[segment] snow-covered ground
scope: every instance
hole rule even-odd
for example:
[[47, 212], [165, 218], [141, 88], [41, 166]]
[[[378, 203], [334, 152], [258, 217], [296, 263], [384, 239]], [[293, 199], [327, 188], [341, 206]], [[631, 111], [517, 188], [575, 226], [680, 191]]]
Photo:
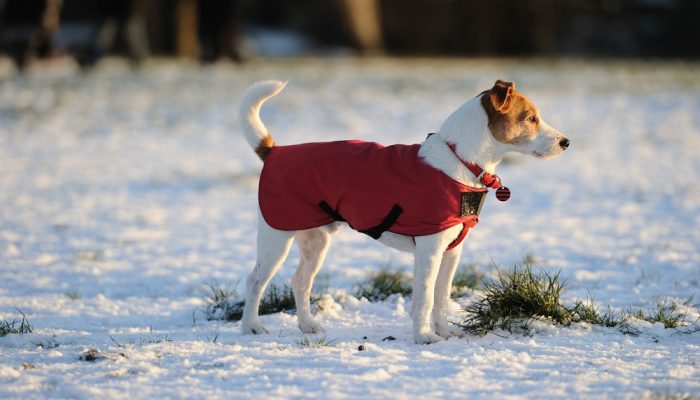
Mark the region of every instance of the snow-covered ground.
[[[538, 325], [536, 334], [468, 337], [426, 346], [413, 345], [410, 333], [410, 299], [396, 298], [379, 304], [346, 297], [319, 312], [329, 346], [305, 347], [294, 316], [279, 314], [262, 317], [272, 335], [241, 336], [238, 324], [204, 320], [202, 288], [207, 282], [237, 283], [254, 264], [257, 176], [261, 165], [243, 139], [235, 119], [238, 97], [249, 83], [264, 78], [289, 79], [289, 87], [262, 110], [263, 118], [279, 143], [356, 138], [390, 143], [416, 143], [440, 126], [443, 119], [468, 98], [490, 87], [497, 78], [512, 80], [538, 104], [545, 119], [572, 139], [571, 148], [556, 160], [544, 161], [521, 157], [509, 158], [497, 171], [514, 194], [507, 204], [488, 198], [479, 226], [468, 237], [462, 260], [489, 272], [493, 264], [510, 268], [526, 256], [548, 271], [558, 271], [568, 283], [565, 302], [591, 297], [617, 311], [632, 308], [652, 309], [659, 298], [683, 302], [689, 324], [697, 322], [700, 297], [700, 68], [697, 64], [502, 60], [366, 60], [338, 59], [259, 61], [241, 66], [222, 64], [207, 67], [159, 61], [135, 71], [118, 61], [107, 61], [85, 75], [68, 65], [34, 69], [24, 77], [0, 67], [0, 321], [20, 317], [16, 307], [25, 312], [36, 333], [0, 337], [0, 398], [260, 398], [261, 394], [276, 398], [660, 398], [683, 394], [700, 396], [700, 332], [686, 333], [640, 322], [641, 336], [625, 335], [614, 329], [575, 325], [569, 328]], [[346, 229], [337, 235], [318, 283], [334, 293], [348, 292], [370, 272], [386, 267], [411, 271], [411, 258]], [[299, 256], [295, 249], [275, 281], [288, 282]], [[79, 359], [85, 349], [98, 349], [104, 357], [92, 362]], [[454, 303], [452, 318], [459, 319], [459, 306]]]

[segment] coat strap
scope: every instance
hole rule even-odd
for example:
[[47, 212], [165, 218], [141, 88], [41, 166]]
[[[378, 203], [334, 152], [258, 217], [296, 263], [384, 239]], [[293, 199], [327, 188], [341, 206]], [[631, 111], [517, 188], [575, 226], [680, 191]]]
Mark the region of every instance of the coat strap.
[[318, 206], [326, 213], [336, 221], [345, 222], [346, 220], [337, 212], [326, 202], [325, 201], [321, 201]]
[[[381, 235], [395, 224], [403, 210], [399, 204], [394, 204], [392, 208], [380, 224], [376, 225], [376, 226], [366, 230], [359, 230], [359, 232], [366, 234], [374, 239], [379, 239]], [[321, 201], [318, 206], [327, 214], [336, 221], [345, 222], [347, 221], [325, 201]]]
[[393, 225], [395, 224], [403, 210], [399, 204], [394, 204], [390, 211], [381, 223], [374, 227], [367, 230], [360, 231], [358, 232], [364, 233], [376, 240], [386, 231]]

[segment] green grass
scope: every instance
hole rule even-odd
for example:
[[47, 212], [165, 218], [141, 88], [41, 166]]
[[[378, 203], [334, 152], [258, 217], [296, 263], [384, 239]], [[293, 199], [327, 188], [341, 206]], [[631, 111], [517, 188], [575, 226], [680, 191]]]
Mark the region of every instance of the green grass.
[[403, 296], [410, 296], [412, 292], [412, 287], [410, 278], [406, 273], [401, 270], [397, 271], [390, 271], [387, 269], [381, 269], [380, 271], [372, 274], [364, 281], [356, 285], [354, 292], [355, 297], [360, 298], [365, 298], [373, 302], [386, 300], [390, 295], [399, 294]]
[[[578, 301], [571, 310], [574, 313], [576, 322], [587, 322], [596, 325], [608, 327], [621, 327], [627, 334], [630, 331], [629, 322], [632, 318], [653, 323], [662, 323], [666, 329], [681, 327], [685, 325], [686, 313], [680, 311], [679, 305], [675, 302], [661, 301], [657, 301], [655, 308], [647, 312], [641, 309], [633, 310], [628, 310], [617, 314], [613, 313], [608, 305], [606, 312], [601, 313], [598, 308], [593, 304], [593, 300], [591, 298], [585, 303]], [[632, 329], [633, 334], [636, 330]]]
[[274, 283], [269, 285], [260, 303], [259, 312], [260, 315], [272, 314], [287, 311], [296, 311], [296, 305], [292, 288], [286, 284], [279, 285]]
[[452, 297], [458, 297], [468, 291], [475, 289], [480, 285], [484, 278], [484, 273], [479, 270], [475, 264], [471, 264], [469, 265], [461, 265], [455, 275], [452, 284]]
[[297, 343], [299, 345], [305, 347], [316, 348], [320, 348], [329, 346], [336, 340], [327, 341], [326, 336], [320, 337], [308, 336], [304, 335]]
[[9, 334], [21, 334], [32, 333], [33, 329], [28, 320], [25, 314], [20, 310], [16, 309], [21, 315], [21, 320], [14, 319], [10, 322], [4, 320], [0, 321], [0, 338]]
[[520, 269], [516, 267], [506, 272], [499, 271], [495, 279], [484, 281], [482, 285], [482, 291], [480, 299], [464, 308], [467, 315], [460, 325], [470, 333], [483, 334], [498, 329], [511, 331], [515, 328], [527, 328], [534, 318], [544, 318], [560, 324], [569, 324], [573, 321], [571, 312], [560, 303], [560, 296], [566, 284], [559, 281], [559, 273], [551, 275], [543, 271], [534, 273], [529, 265]]
[[65, 293], [64, 293], [66, 297], [72, 300], [79, 300], [81, 297], [78, 289], [73, 289], [69, 291]]
[[596, 304], [590, 295], [586, 302], [581, 301], [577, 301], [570, 310], [573, 322], [586, 322], [595, 325], [610, 327], [615, 327], [624, 322], [624, 316], [618, 317], [608, 305], [603, 313]]
[[239, 295], [235, 288], [236, 285], [229, 284], [224, 286], [215, 281], [206, 284], [206, 289], [202, 289], [201, 292], [207, 304], [204, 310], [207, 320], [223, 320], [236, 321], [241, 318], [244, 302], [239, 300]]
[[677, 303], [675, 302], [661, 301], [657, 301], [656, 308], [649, 313], [645, 313], [641, 310], [638, 310], [630, 314], [635, 318], [652, 323], [662, 323], [665, 328], [677, 328], [683, 326], [685, 323], [686, 312], [681, 312]]
[[697, 397], [693, 397], [691, 394], [685, 393], [672, 393], [668, 392], [666, 393], [653, 393], [649, 398], [653, 400], [690, 400], [697, 399]]
[[[223, 286], [215, 282], [207, 284], [207, 289], [201, 291], [207, 304], [204, 310], [207, 320], [217, 320], [236, 321], [241, 320], [245, 303], [239, 296], [235, 288], [231, 285]], [[260, 315], [272, 314], [280, 312], [295, 312], [296, 306], [292, 288], [286, 284], [281, 284], [271, 283], [267, 288], [265, 293], [260, 303], [259, 310]], [[312, 295], [311, 302], [314, 303], [320, 298], [320, 295]]]
[[[459, 325], [468, 332], [481, 335], [498, 329], [512, 332], [516, 330], [527, 330], [535, 319], [563, 325], [583, 322], [599, 326], [616, 328], [622, 333], [637, 335], [642, 332], [628, 322], [633, 318], [654, 323], [662, 323], [665, 328], [677, 328], [685, 325], [686, 313], [680, 311], [679, 305], [674, 302], [658, 302], [652, 311], [632, 310], [615, 313], [609, 306], [599, 307], [590, 295], [585, 301], [576, 301], [570, 308], [563, 304], [561, 298], [566, 285], [559, 277], [559, 272], [552, 274], [542, 270], [534, 272], [527, 261], [523, 267], [516, 267], [508, 271], [498, 271], [494, 279], [484, 279], [484, 274], [473, 265], [460, 267], [453, 282], [453, 296], [462, 294], [468, 289], [480, 288], [477, 300], [464, 308], [466, 316]], [[412, 288], [410, 277], [403, 270], [393, 271], [382, 269], [355, 286], [354, 295], [358, 298], [366, 298], [371, 302], [382, 301], [393, 295], [411, 296]], [[237, 321], [241, 319], [244, 305], [233, 285], [223, 285], [212, 281], [202, 292], [207, 305], [204, 311], [208, 320], [218, 320]], [[297, 311], [292, 288], [288, 285], [271, 283], [260, 302], [259, 315]], [[22, 322], [0, 323], [0, 336], [6, 331], [31, 329], [23, 314]], [[315, 304], [321, 296], [315, 293], [310, 300]]]
[[116, 347], [122, 348], [132, 346], [137, 346], [141, 347], [145, 345], [152, 344], [158, 344], [168, 342], [172, 342], [172, 340], [168, 338], [168, 334], [162, 336], [140, 337], [138, 339], [132, 338], [128, 338], [128, 340], [124, 342], [118, 342], [113, 336], [109, 336], [110, 340], [118, 346]]
[[206, 300], [211, 303], [217, 303], [226, 302], [232, 299], [238, 299], [238, 294], [235, 288], [237, 284], [232, 286], [231, 283], [224, 287], [215, 281], [207, 284], [208, 292], [203, 290], [203, 294], [206, 296]]
[[654, 323], [662, 323], [665, 328], [677, 328], [685, 325], [686, 313], [681, 312], [677, 303], [660, 301], [650, 313], [640, 310], [616, 313], [608, 306], [603, 310], [595, 304], [591, 296], [585, 301], [578, 301], [570, 308], [561, 303], [561, 297], [566, 285], [559, 278], [559, 272], [553, 275], [541, 270], [535, 274], [527, 263], [523, 268], [514, 267], [512, 271], [498, 272], [496, 278], [482, 282], [481, 296], [473, 303], [465, 307], [466, 318], [459, 324], [468, 332], [481, 335], [499, 329], [511, 332], [515, 329], [528, 329], [531, 322], [536, 319], [549, 321], [556, 324], [569, 325], [576, 322], [583, 322], [605, 327], [615, 327], [622, 333], [637, 335], [642, 333], [628, 322], [633, 318]]

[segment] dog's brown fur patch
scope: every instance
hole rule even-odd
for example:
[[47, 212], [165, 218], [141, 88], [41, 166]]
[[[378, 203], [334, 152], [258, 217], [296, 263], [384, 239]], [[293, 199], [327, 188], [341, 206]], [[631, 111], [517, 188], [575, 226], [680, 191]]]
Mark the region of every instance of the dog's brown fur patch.
[[257, 147], [256, 146], [255, 152], [262, 161], [264, 162], [268, 155], [275, 145], [274, 140], [271, 135], [267, 135], [262, 139]]
[[483, 93], [481, 99], [481, 103], [488, 117], [488, 127], [495, 139], [502, 143], [509, 144], [520, 144], [532, 140], [538, 133], [539, 113], [535, 105], [525, 96], [516, 91], [514, 83], [498, 80], [492, 89]]

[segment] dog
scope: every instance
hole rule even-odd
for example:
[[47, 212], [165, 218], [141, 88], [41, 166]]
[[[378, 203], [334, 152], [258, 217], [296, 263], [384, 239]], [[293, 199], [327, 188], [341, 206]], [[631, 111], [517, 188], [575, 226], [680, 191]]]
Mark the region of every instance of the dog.
[[257, 237], [257, 262], [247, 279], [245, 302], [241, 325], [243, 335], [269, 333], [259, 319], [258, 308], [265, 288], [283, 263], [295, 237], [300, 251], [300, 263], [292, 279], [299, 329], [305, 333], [323, 333], [323, 328], [312, 316], [310, 305], [311, 288], [329, 247], [331, 237], [344, 222], [388, 246], [415, 254], [412, 299], [413, 337], [416, 343], [427, 344], [462, 335], [461, 330], [448, 324], [447, 313], [452, 281], [459, 262], [464, 238], [476, 223], [487, 188], [497, 189], [497, 197], [503, 201], [510, 195], [494, 171], [507, 152], [517, 152], [543, 159], [553, 158], [569, 147], [570, 142], [563, 134], [544, 122], [537, 107], [511, 83], [498, 80], [492, 88], [467, 101], [446, 119], [439, 130], [420, 144], [383, 146], [377, 143], [354, 141], [310, 143], [278, 147], [260, 119], [259, 112], [263, 103], [283, 90], [287, 82], [265, 81], [252, 85], [241, 98], [239, 117], [244, 137], [264, 164], [259, 183], [259, 219]]

